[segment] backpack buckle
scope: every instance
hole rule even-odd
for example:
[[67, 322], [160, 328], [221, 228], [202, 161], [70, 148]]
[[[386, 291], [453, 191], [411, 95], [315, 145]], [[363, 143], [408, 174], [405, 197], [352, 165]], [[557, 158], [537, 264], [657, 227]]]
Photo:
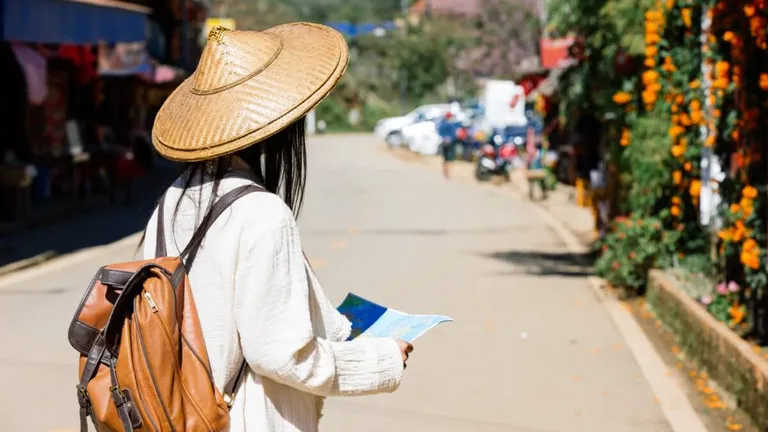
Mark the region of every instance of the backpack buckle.
[[234, 399], [232, 395], [228, 394], [224, 394], [223, 397], [223, 399], [228, 409], [231, 409], [232, 405], [233, 405]]

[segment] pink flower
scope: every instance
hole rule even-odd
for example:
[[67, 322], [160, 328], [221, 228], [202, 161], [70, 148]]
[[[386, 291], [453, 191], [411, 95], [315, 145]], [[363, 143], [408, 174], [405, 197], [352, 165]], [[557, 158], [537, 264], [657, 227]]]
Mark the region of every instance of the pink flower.
[[728, 291], [732, 293], [736, 293], [739, 292], [740, 288], [740, 286], [734, 281], [730, 281], [727, 286]]
[[711, 304], [713, 300], [712, 296], [710, 295], [705, 295], [700, 298], [700, 302], [704, 305], [707, 306]]
[[725, 282], [721, 282], [723, 283], [718, 284], [716, 288], [717, 293], [721, 295], [727, 295], [728, 293], [728, 289], [726, 286]]

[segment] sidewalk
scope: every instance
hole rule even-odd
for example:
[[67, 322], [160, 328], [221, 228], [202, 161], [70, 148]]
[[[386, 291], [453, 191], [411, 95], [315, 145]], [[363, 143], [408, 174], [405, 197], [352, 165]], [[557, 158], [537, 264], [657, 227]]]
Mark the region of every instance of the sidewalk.
[[85, 248], [113, 242], [143, 229], [147, 220], [154, 208], [157, 198], [178, 173], [173, 166], [161, 166], [137, 181], [134, 190], [134, 201], [129, 204], [123, 204], [118, 195], [118, 202], [111, 205], [108, 196], [95, 196], [82, 204], [66, 210], [60, 209], [30, 223], [16, 226], [6, 231], [0, 231], [0, 275], [26, 267], [39, 264], [56, 256], [73, 252]]
[[[594, 226], [594, 221], [591, 209], [577, 206], [575, 197], [576, 192], [574, 187], [558, 183], [555, 190], [549, 192], [547, 199], [536, 201], [567, 226], [577, 237], [584, 245], [590, 245], [595, 239], [593, 230]], [[524, 170], [517, 169], [513, 174], [511, 184], [515, 188], [527, 197], [529, 192], [529, 187]]]

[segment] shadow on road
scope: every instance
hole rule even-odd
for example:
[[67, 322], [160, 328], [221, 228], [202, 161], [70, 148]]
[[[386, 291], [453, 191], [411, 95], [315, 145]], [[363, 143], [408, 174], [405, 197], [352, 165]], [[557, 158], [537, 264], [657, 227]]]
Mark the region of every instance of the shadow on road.
[[590, 253], [581, 254], [567, 253], [555, 253], [535, 251], [500, 251], [484, 255], [487, 257], [502, 261], [514, 266], [516, 270], [510, 273], [518, 274], [520, 273], [555, 276], [572, 277], [585, 277], [593, 275], [592, 266], [595, 256]]
[[0, 267], [50, 251], [60, 255], [70, 253], [82, 249], [111, 243], [144, 229], [160, 195], [179, 173], [179, 166], [164, 166], [153, 171], [143, 178], [139, 179], [135, 185], [134, 200], [129, 204], [118, 202], [111, 205], [106, 197], [97, 197], [97, 204], [81, 213], [44, 226], [21, 229], [0, 236]]

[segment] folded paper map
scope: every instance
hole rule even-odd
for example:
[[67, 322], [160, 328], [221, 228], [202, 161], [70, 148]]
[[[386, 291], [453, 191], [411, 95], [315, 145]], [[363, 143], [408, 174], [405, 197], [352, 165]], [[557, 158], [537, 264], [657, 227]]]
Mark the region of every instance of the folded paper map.
[[349, 340], [353, 339], [359, 336], [368, 337], [387, 337], [412, 342], [439, 323], [452, 321], [450, 317], [435, 315], [412, 315], [379, 305], [354, 294], [350, 293], [338, 308], [338, 311], [348, 318], [352, 325], [352, 331]]

